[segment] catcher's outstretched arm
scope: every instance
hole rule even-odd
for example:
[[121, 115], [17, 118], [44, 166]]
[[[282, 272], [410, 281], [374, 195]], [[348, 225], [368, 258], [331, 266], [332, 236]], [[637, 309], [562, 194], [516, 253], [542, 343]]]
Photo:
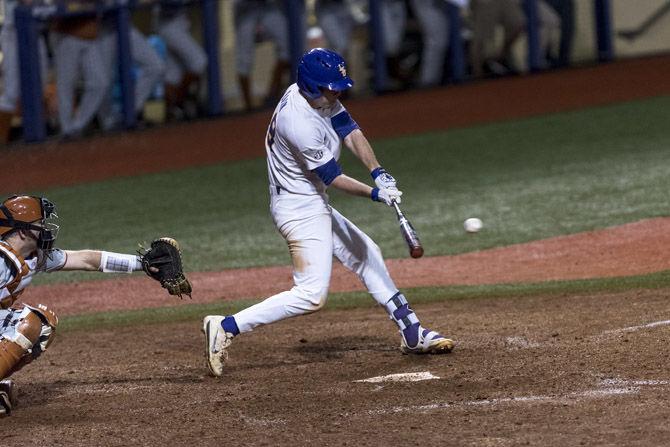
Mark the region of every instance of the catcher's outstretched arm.
[[135, 255], [117, 253], [95, 250], [65, 250], [66, 259], [64, 264], [61, 269], [68, 271], [74, 270], [89, 271], [99, 271], [107, 273], [129, 273], [142, 270], [142, 267], [139, 256]]

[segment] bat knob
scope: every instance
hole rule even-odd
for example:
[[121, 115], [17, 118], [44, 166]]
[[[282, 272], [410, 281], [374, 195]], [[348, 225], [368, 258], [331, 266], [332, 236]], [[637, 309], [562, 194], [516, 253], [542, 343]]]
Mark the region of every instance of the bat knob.
[[424, 252], [423, 248], [421, 247], [412, 247], [410, 250], [410, 256], [413, 258], [419, 258], [423, 256]]

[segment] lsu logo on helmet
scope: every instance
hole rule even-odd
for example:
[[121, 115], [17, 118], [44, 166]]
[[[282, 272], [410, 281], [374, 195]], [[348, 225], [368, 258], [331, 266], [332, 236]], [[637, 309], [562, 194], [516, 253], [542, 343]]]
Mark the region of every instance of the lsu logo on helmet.
[[347, 75], [347, 71], [344, 63], [342, 63], [338, 65], [338, 69], [343, 78], [345, 78]]

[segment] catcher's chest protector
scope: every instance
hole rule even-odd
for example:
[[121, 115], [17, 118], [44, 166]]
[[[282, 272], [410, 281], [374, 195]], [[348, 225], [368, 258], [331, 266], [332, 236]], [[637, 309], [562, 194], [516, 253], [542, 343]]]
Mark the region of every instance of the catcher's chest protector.
[[0, 290], [0, 308], [5, 309], [9, 308], [16, 300], [23, 290], [17, 290], [22, 280], [29, 272], [29, 267], [22, 256], [4, 241], [0, 241], [0, 261], [6, 263], [12, 270], [14, 274], [12, 281], [4, 285]]

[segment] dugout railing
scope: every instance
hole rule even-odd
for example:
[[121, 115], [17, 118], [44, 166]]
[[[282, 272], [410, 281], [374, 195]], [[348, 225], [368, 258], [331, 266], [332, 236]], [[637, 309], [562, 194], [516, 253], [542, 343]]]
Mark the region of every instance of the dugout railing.
[[[102, 14], [114, 14], [117, 27], [118, 65], [124, 126], [132, 129], [135, 125], [132, 67], [130, 52], [129, 26], [133, 9], [148, 7], [165, 0], [97, 0], [93, 2], [81, 0], [34, 0], [30, 5], [20, 4], [15, 11], [15, 24], [17, 31], [21, 80], [21, 106], [23, 118], [23, 139], [28, 142], [42, 142], [47, 136], [42, 97], [43, 96], [38, 57], [38, 41], [39, 23], [65, 17]], [[220, 64], [220, 48], [221, 25], [219, 21], [219, 0], [168, 0], [173, 2], [190, 3], [201, 8], [203, 44], [208, 57], [207, 74], [207, 113], [211, 116], [221, 115], [225, 111]], [[461, 8], [464, 0], [446, 0], [444, 4], [444, 14], [448, 15], [450, 25], [449, 56], [450, 77], [454, 83], [465, 80], [466, 67], [464, 44], [461, 33]], [[382, 92], [387, 79], [386, 63], [384, 58], [382, 22], [380, 18], [380, 5], [383, 0], [368, 0], [370, 16], [369, 25], [369, 43], [373, 61], [372, 76], [372, 87], [377, 92]], [[289, 27], [289, 44], [293, 77], [299, 59], [306, 46], [305, 0], [284, 0]], [[611, 4], [610, 0], [593, 0], [595, 35], [598, 62], [613, 60]], [[540, 70], [540, 41], [537, 11], [537, 0], [523, 0], [524, 11], [527, 17], [527, 64], [530, 71]]]

